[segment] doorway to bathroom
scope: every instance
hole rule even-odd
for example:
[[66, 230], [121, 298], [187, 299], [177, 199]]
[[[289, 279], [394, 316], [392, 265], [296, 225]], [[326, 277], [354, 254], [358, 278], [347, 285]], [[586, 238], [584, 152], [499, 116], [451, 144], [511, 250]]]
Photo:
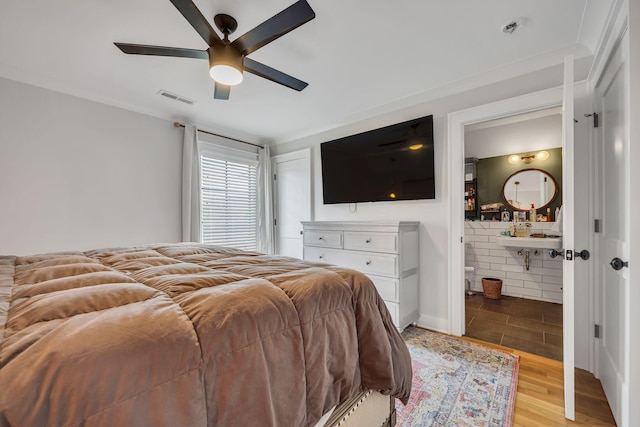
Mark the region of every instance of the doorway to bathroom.
[[460, 197], [449, 197], [449, 276], [450, 280], [449, 307], [449, 332], [455, 335], [465, 335], [464, 242], [464, 147], [464, 130], [466, 126], [486, 121], [562, 106], [563, 160], [563, 226], [562, 247], [566, 250], [562, 268], [563, 348], [563, 379], [565, 418], [575, 419], [575, 368], [580, 367], [593, 372], [595, 346], [593, 336], [594, 312], [589, 308], [593, 298], [593, 278], [589, 273], [590, 265], [573, 256], [591, 246], [592, 236], [590, 226], [594, 220], [590, 211], [592, 179], [589, 173], [592, 136], [590, 119], [584, 119], [592, 113], [588, 102], [589, 90], [587, 82], [573, 83], [573, 57], [567, 56], [564, 61], [563, 86], [532, 93], [448, 114], [448, 155], [450, 160], [448, 178], [450, 189], [460, 189]]
[[[562, 361], [563, 336], [562, 299], [563, 264], [561, 257], [552, 257], [550, 249], [560, 250], [559, 239], [549, 238], [562, 235], [558, 218], [562, 201], [562, 109], [556, 107], [469, 125], [464, 128], [465, 178], [465, 222], [464, 226], [465, 276], [465, 336]], [[517, 236], [524, 237], [537, 236], [541, 238], [534, 247], [508, 245], [503, 236]]]

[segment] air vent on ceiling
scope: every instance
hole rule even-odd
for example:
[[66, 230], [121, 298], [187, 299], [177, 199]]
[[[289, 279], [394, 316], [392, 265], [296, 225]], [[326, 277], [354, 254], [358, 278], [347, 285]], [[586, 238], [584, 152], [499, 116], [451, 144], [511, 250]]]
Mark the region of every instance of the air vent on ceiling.
[[179, 101], [188, 105], [192, 105], [196, 102], [195, 101], [178, 95], [172, 93], [165, 90], [161, 90], [157, 93], [160, 95], [173, 100]]

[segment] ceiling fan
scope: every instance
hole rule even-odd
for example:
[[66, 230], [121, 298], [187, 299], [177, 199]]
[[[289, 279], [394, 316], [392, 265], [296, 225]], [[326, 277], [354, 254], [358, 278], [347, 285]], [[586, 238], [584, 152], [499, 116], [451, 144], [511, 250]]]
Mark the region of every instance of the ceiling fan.
[[247, 57], [251, 53], [313, 19], [316, 15], [306, 0], [300, 0], [241, 36], [230, 42], [228, 36], [237, 29], [237, 21], [231, 16], [224, 14], [217, 14], [214, 18], [214, 23], [223, 35], [222, 40], [191, 0], [169, 0], [174, 5], [210, 47], [204, 50], [122, 43], [114, 43], [123, 53], [130, 54], [209, 59], [210, 75], [215, 80], [214, 99], [229, 100], [230, 88], [243, 80], [243, 70], [298, 91], [302, 90], [309, 84]]

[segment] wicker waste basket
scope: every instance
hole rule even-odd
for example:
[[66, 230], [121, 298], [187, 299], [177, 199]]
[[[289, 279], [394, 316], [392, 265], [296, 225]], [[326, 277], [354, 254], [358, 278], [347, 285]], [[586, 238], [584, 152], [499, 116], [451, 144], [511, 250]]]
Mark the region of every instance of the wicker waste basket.
[[484, 297], [491, 299], [500, 299], [501, 297], [502, 280], [495, 278], [482, 278], [482, 282], [483, 290]]

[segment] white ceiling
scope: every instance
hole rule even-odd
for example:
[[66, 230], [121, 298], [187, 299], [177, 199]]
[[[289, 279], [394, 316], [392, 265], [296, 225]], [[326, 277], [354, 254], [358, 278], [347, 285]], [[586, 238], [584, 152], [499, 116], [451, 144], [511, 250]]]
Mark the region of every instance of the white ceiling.
[[[377, 116], [392, 104], [395, 108], [430, 99], [434, 94], [471, 80], [479, 84], [485, 79], [506, 78], [559, 63], [566, 52], [580, 58], [589, 57], [596, 50], [613, 0], [401, 0], [394, 2], [375, 0], [308, 0], [317, 18], [251, 54], [251, 58], [310, 83], [300, 93], [245, 72], [245, 82], [232, 89], [229, 101], [215, 100], [206, 60], [125, 55], [114, 46], [113, 41], [199, 49], [207, 49], [206, 44], [168, 0], [17, 0], [0, 2], [0, 76], [158, 116], [196, 123], [203, 128], [254, 141], [284, 142], [348, 124], [357, 118]], [[288, 6], [294, 0], [194, 0], [204, 16], [211, 19], [217, 13], [229, 13], [240, 22], [232, 40]], [[160, 88], [196, 101], [192, 107], [156, 95]], [[501, 32], [503, 25], [516, 18], [525, 24], [511, 36]]]

